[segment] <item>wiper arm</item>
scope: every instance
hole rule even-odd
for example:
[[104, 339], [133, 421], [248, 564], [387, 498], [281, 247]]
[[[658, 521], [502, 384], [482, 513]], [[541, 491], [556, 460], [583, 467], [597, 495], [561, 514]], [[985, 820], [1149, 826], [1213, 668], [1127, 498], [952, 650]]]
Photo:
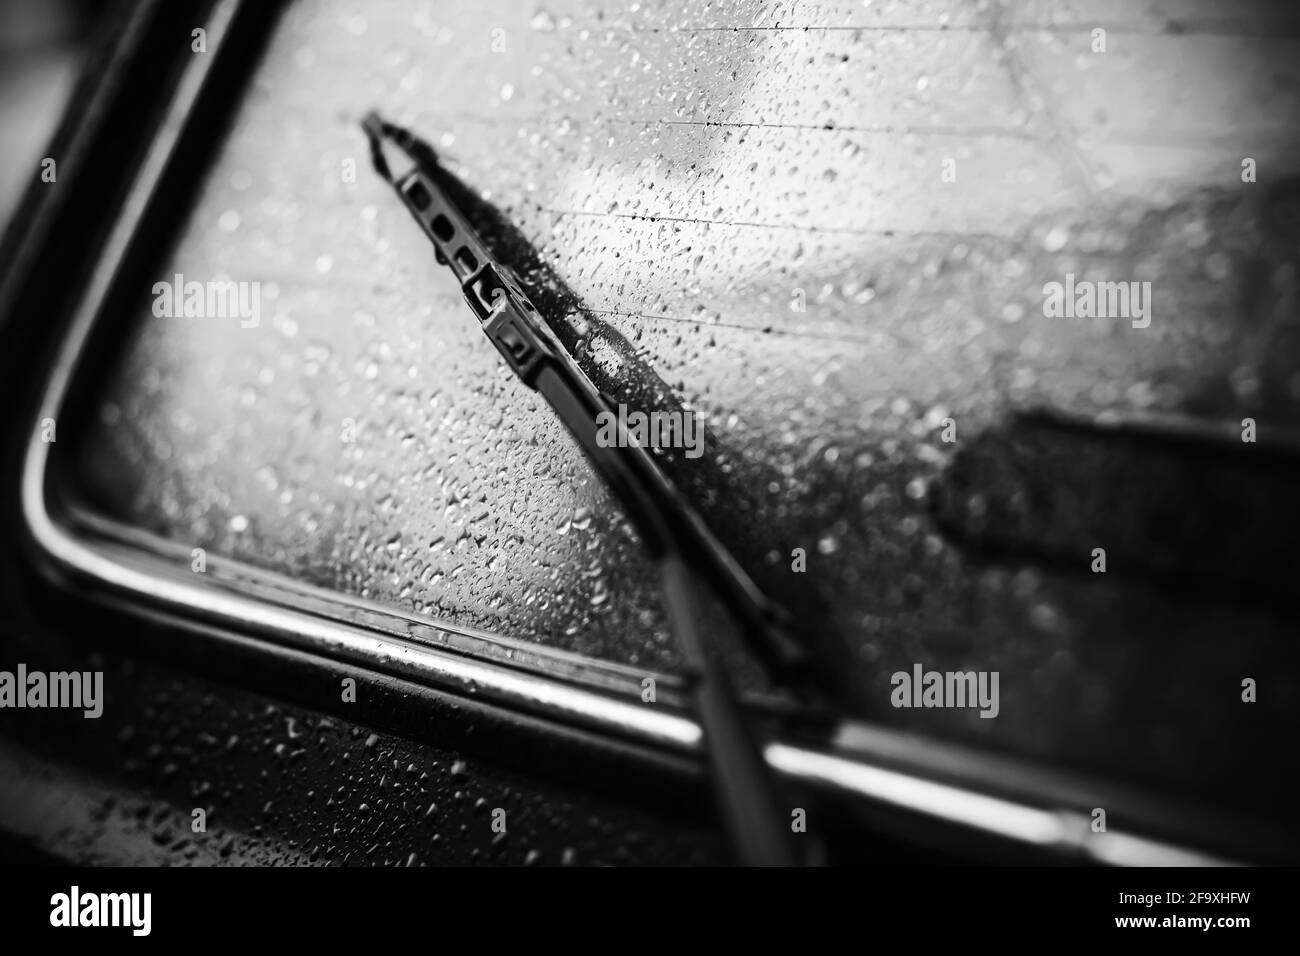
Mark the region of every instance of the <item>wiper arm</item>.
[[450, 267], [484, 331], [522, 381], [545, 398], [618, 497], [659, 566], [673, 630], [688, 664], [695, 708], [703, 728], [719, 801], [735, 850], [744, 864], [791, 865], [802, 861], [793, 843], [789, 814], [780, 810], [770, 769], [739, 708], [726, 673], [701, 634], [702, 603], [693, 571], [700, 570], [744, 623], [746, 637], [775, 679], [786, 684], [804, 685], [812, 671], [808, 650], [793, 637], [783, 612], [762, 593], [659, 468], [647, 450], [632, 440], [603, 444], [597, 440], [599, 413], [614, 410], [559, 342], [506, 265], [496, 262], [469, 222], [431, 175], [438, 162], [433, 149], [410, 133], [370, 113], [362, 124], [370, 140], [375, 169], [390, 183], [434, 245], [438, 261]]

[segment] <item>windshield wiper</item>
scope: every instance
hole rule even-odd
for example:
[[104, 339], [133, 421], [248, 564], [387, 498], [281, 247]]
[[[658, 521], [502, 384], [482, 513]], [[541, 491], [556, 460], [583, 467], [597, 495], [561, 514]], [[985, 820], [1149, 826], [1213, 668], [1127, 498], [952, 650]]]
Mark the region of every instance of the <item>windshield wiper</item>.
[[522, 381], [545, 398], [618, 497], [658, 565], [672, 628], [688, 666], [693, 704], [703, 729], [719, 805], [739, 860], [750, 865], [794, 865], [806, 859], [795, 847], [789, 813], [779, 807], [775, 782], [759, 745], [740, 709], [725, 670], [702, 634], [703, 599], [696, 574], [702, 575], [740, 619], [750, 645], [778, 684], [808, 689], [814, 676], [812, 654], [793, 634], [787, 615], [763, 594], [659, 467], [650, 453], [635, 440], [598, 441], [598, 415], [615, 410], [556, 338], [507, 265], [496, 261], [465, 216], [434, 177], [439, 162], [433, 149], [414, 135], [371, 114], [363, 120], [376, 170], [389, 182], [434, 245], [438, 262], [450, 267], [484, 331]]

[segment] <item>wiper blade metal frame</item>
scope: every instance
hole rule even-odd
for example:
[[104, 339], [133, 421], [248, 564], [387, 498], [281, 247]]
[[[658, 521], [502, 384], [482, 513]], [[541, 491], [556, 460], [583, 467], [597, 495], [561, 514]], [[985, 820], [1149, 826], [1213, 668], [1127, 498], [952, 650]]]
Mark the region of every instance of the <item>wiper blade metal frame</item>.
[[[525, 384], [542, 394], [618, 497], [661, 570], [670, 617], [689, 668], [695, 706], [704, 731], [720, 807], [740, 862], [761, 865], [795, 865], [807, 858], [795, 846], [787, 815], [779, 810], [773, 778], [714, 651], [705, 644], [700, 624], [703, 607], [692, 570], [702, 571], [741, 621], [749, 643], [777, 682], [807, 688], [813, 658], [792, 633], [783, 611], [763, 594], [640, 444], [629, 439], [606, 445], [597, 440], [599, 414], [615, 411], [553, 334], [509, 267], [496, 262], [469, 222], [431, 176], [438, 159], [432, 148], [404, 129], [385, 122], [372, 112], [362, 124], [370, 139], [375, 168], [392, 185], [435, 248], [438, 261], [452, 270], [472, 311], [503, 358]], [[392, 168], [403, 158], [413, 165], [397, 176]]]
[[[439, 262], [448, 265], [456, 276], [466, 300], [488, 336], [521, 380], [545, 396], [614, 490], [653, 553], [660, 554], [673, 541], [688, 553], [689, 563], [706, 574], [722, 598], [743, 623], [746, 640], [776, 682], [805, 691], [823, 689], [830, 679], [804, 641], [796, 637], [788, 612], [767, 598], [644, 448], [630, 439], [614, 443], [625, 447], [602, 447], [595, 440], [597, 414], [614, 410], [558, 340], [522, 289], [512, 270], [496, 262], [465, 218], [425, 169], [438, 161], [432, 149], [408, 132], [371, 114], [364, 121], [380, 173], [389, 180], [435, 247]], [[415, 165], [400, 176], [392, 176], [382, 145], [395, 143]]]

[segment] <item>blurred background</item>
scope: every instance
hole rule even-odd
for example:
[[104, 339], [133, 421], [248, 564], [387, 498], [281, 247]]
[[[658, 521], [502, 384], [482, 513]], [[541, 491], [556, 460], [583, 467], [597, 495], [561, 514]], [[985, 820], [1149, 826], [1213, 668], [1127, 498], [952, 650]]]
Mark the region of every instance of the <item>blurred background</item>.
[[88, 45], [99, 5], [91, 0], [0, 0], [0, 228], [7, 226], [24, 188], [28, 185], [71, 94]]

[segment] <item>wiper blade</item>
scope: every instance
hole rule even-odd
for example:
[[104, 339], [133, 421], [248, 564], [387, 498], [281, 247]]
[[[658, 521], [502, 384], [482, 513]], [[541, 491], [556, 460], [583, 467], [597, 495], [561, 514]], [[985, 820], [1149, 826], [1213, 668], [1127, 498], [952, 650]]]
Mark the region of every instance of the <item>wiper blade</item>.
[[[431, 174], [438, 161], [432, 148], [407, 131], [382, 121], [373, 112], [364, 120], [378, 171], [387, 178], [434, 245], [439, 262], [450, 266], [486, 334], [520, 378], [547, 398], [616, 492], [653, 552], [660, 550], [671, 540], [683, 546], [745, 625], [746, 638], [775, 680], [790, 687], [807, 687], [830, 681], [804, 643], [796, 637], [788, 614], [764, 595], [658, 466], [649, 452], [632, 441], [615, 443], [626, 447], [601, 447], [595, 442], [596, 415], [614, 410], [558, 340], [523, 290], [512, 269], [497, 263], [465, 217]], [[409, 167], [399, 175], [392, 174], [395, 155]]]
[[376, 170], [390, 183], [433, 244], [439, 262], [450, 267], [485, 333], [522, 381], [545, 398], [618, 497], [659, 566], [673, 629], [690, 669], [694, 705], [704, 731], [719, 803], [741, 862], [766, 865], [791, 865], [802, 861], [793, 843], [789, 813], [779, 810], [774, 781], [759, 746], [739, 708], [724, 669], [702, 635], [703, 604], [694, 571], [702, 572], [743, 624], [746, 637], [775, 680], [790, 686], [808, 687], [814, 661], [805, 646], [794, 637], [785, 613], [762, 593], [657, 465], [647, 449], [634, 441], [598, 442], [598, 415], [614, 410], [554, 335], [509, 267], [496, 261], [461, 211], [436, 181], [437, 154], [416, 136], [369, 113], [364, 122]]

